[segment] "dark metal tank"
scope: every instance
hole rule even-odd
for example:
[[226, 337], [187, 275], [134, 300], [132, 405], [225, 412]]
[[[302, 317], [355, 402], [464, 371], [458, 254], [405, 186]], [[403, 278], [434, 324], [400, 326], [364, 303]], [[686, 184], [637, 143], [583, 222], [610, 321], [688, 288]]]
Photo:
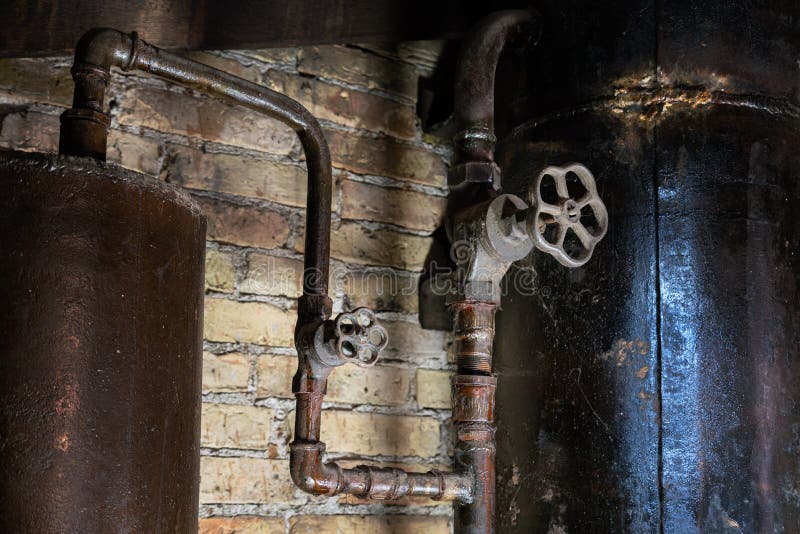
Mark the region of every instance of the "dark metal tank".
[[195, 203], [183, 192], [151, 178], [91, 160], [0, 151], [0, 469], [0, 531], [28, 533], [109, 532], [197, 532], [203, 288], [205, 220]]
[[506, 192], [524, 195], [531, 180], [547, 165], [579, 161], [592, 170], [609, 211], [609, 232], [585, 267], [569, 271], [541, 253], [528, 265], [535, 270], [532, 284], [512, 269], [506, 280], [514, 282], [497, 320], [498, 532], [635, 532], [800, 532], [800, 66], [800, 4], [796, 2], [679, 1], [667, 2], [542, 2], [543, 32], [537, 47], [529, 52], [528, 80], [500, 68], [501, 101], [515, 105], [497, 107], [506, 130], [497, 152]]

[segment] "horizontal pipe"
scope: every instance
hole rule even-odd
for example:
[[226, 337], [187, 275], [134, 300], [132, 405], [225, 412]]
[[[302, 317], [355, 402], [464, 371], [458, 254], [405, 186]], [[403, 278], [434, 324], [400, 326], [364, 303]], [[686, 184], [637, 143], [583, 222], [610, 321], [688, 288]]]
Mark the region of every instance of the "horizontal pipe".
[[362, 465], [352, 468], [343, 468], [334, 462], [323, 463], [325, 445], [321, 442], [307, 442], [296, 440], [290, 445], [290, 460], [292, 481], [301, 489], [311, 494], [329, 496], [347, 494], [369, 500], [395, 500], [407, 497], [424, 497], [436, 500], [469, 502], [472, 483], [469, 476], [456, 473], [433, 470], [425, 473], [405, 471], [397, 468]]

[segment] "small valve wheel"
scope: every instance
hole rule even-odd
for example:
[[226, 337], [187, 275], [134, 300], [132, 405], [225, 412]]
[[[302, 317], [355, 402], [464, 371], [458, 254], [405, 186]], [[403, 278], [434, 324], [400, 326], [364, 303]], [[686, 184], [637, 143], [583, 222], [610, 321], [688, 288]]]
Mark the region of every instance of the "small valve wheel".
[[336, 351], [343, 360], [365, 367], [374, 365], [378, 358], [381, 350], [385, 348], [388, 342], [388, 334], [385, 328], [379, 324], [373, 312], [366, 308], [359, 308], [350, 312], [342, 313], [336, 318], [335, 325]]
[[582, 266], [591, 258], [594, 248], [605, 235], [608, 225], [608, 216], [606, 208], [599, 196], [593, 175], [584, 165], [573, 163], [562, 167], [550, 166], [541, 171], [529, 190], [529, 201], [533, 208], [528, 216], [527, 229], [535, 247], [551, 255], [562, 265], [572, 268]]

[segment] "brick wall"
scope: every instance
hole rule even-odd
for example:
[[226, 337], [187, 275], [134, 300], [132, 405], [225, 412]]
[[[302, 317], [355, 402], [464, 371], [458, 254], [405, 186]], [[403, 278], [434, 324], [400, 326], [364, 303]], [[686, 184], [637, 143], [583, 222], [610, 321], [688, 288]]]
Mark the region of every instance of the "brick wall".
[[[109, 160], [190, 189], [209, 217], [207, 250], [200, 507], [201, 533], [450, 532], [451, 507], [424, 501], [411, 502], [409, 507], [358, 503], [356, 498], [328, 499], [311, 497], [293, 488], [289, 475], [288, 454], [294, 406], [289, 384], [297, 362], [291, 342], [301, 277], [306, 173], [298, 140], [290, 129], [274, 121], [138, 74], [114, 74], [108, 100], [112, 115]], [[194, 58], [285, 93], [302, 102], [323, 122], [332, 151], [335, 179], [332, 247], [335, 312], [365, 305], [377, 310], [392, 338], [381, 362], [374, 369], [338, 368], [330, 381], [322, 433], [330, 454], [348, 466], [367, 461], [418, 469], [447, 466], [450, 459], [448, 335], [419, 328], [416, 288], [418, 275], [445, 207], [445, 164], [449, 152], [442, 140], [422, 135], [414, 112], [418, 77], [429, 74], [437, 54], [437, 43], [410, 43], [395, 47], [355, 47], [331, 46], [237, 52], [195, 53]], [[0, 146], [24, 150], [56, 151], [59, 113], [71, 103], [70, 57], [0, 60]]]

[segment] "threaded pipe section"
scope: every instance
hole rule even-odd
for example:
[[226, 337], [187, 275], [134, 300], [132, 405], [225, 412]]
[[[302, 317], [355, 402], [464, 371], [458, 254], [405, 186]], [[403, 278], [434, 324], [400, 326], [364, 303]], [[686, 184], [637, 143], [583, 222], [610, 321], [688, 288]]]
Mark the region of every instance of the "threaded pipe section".
[[495, 327], [494, 318], [496, 307], [495, 303], [479, 302], [457, 302], [452, 305], [454, 320], [455, 351], [458, 371], [459, 374], [476, 375], [490, 375], [492, 370], [492, 356]]

